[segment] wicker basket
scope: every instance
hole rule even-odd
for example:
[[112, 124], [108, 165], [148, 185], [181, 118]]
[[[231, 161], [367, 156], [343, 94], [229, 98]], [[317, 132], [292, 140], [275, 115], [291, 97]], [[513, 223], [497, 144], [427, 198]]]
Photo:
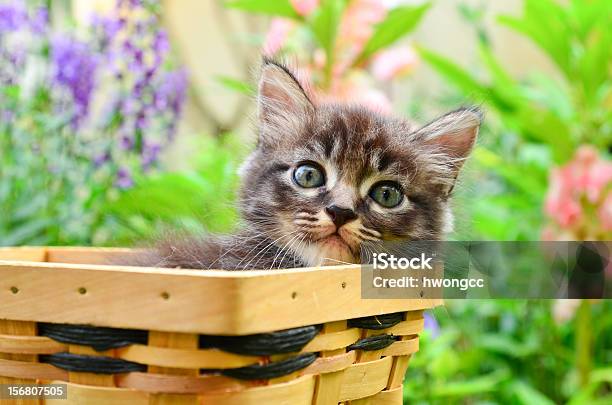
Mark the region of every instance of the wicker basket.
[[[68, 391], [67, 400], [59, 400], [59, 404], [333, 404], [400, 404], [402, 400], [402, 383], [411, 355], [418, 350], [418, 334], [423, 328], [423, 310], [441, 304], [440, 300], [427, 299], [409, 300], [363, 300], [360, 296], [360, 269], [358, 265], [273, 271], [199, 271], [111, 266], [103, 264], [116, 255], [130, 255], [132, 251], [125, 249], [61, 248], [0, 248], [0, 384], [66, 383]], [[21, 399], [21, 403], [54, 403], [50, 400], [29, 401]]]

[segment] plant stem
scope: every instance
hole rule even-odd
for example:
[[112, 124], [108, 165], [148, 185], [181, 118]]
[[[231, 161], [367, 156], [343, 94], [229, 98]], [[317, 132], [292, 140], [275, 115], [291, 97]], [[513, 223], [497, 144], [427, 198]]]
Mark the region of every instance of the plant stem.
[[583, 299], [579, 307], [577, 313], [577, 326], [576, 345], [577, 365], [580, 385], [584, 387], [589, 383], [592, 366], [592, 332], [591, 328], [592, 320], [591, 304], [587, 299]]

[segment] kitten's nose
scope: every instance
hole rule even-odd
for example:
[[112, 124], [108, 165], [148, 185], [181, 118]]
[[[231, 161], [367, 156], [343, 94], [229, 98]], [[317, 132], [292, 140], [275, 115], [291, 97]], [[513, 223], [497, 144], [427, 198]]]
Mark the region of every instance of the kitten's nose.
[[343, 208], [333, 205], [325, 208], [326, 211], [337, 228], [339, 228], [346, 223], [357, 218], [357, 216], [352, 209]]

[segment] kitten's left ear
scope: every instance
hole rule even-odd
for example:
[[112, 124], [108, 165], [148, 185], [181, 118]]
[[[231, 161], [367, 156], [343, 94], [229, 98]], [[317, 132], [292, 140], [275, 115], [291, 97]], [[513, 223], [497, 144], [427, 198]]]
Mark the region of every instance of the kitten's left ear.
[[260, 122], [262, 141], [279, 141], [275, 137], [282, 136], [295, 131], [291, 131], [292, 127], [299, 123], [314, 112], [314, 106], [296, 77], [286, 66], [266, 58], [263, 63], [258, 94], [258, 117]]
[[[433, 121], [417, 131], [415, 135], [429, 150], [437, 156], [445, 159], [444, 163], [450, 171], [453, 184], [464, 162], [471, 152], [476, 141], [483, 114], [478, 108], [464, 108], [449, 113]], [[452, 184], [448, 192], [452, 191]]]

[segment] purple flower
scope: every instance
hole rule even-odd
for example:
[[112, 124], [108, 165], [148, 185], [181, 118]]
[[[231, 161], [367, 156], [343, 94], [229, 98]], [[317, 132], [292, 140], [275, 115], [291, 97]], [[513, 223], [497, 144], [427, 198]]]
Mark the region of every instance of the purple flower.
[[48, 9], [44, 7], [41, 7], [37, 9], [35, 14], [30, 23], [31, 28], [34, 33], [41, 34], [45, 33], [47, 31], [49, 23], [49, 16]]
[[[157, 158], [160, 149], [172, 139], [186, 97], [187, 85], [187, 76], [184, 70], [169, 72], [164, 68], [170, 47], [168, 37], [165, 31], [159, 29], [159, 20], [148, 8], [149, 1], [117, 0], [117, 6], [114, 14], [111, 18], [115, 23], [98, 18], [94, 23], [94, 27], [111, 27], [101, 31], [111, 33], [105, 36], [110, 39], [104, 48], [104, 62], [120, 87], [116, 111], [121, 117], [119, 126], [111, 129], [117, 131], [118, 144], [122, 149], [135, 151], [132, 134], [138, 130], [143, 138], [143, 148], [139, 150], [144, 168], [150, 166]], [[125, 10], [133, 11], [133, 15], [147, 15], [143, 18], [139, 17], [131, 18]], [[147, 152], [146, 148], [147, 143], [156, 147]], [[125, 137], [126, 130], [130, 135]], [[165, 135], [165, 139], [158, 136]]]
[[430, 332], [432, 338], [437, 338], [440, 334], [440, 327], [434, 316], [429, 313], [430, 312], [425, 312], [424, 315], [424, 328]]
[[120, 142], [119, 144], [122, 150], [131, 150], [134, 146], [134, 140], [131, 136], [127, 135], [122, 135], [120, 138]]
[[[10, 85], [21, 86], [24, 70], [45, 73], [45, 80], [31, 80], [37, 87], [30, 92], [16, 93], [23, 97], [41, 94], [40, 112], [50, 115], [61, 111], [70, 114], [68, 119], [71, 124], [43, 135], [53, 137], [66, 136], [75, 142], [76, 158], [93, 169], [100, 178], [112, 182], [115, 188], [124, 189], [133, 187], [136, 177], [146, 172], [158, 162], [160, 154], [173, 137], [186, 96], [187, 76], [184, 70], [169, 72], [170, 46], [167, 34], [159, 26], [159, 19], [149, 6], [154, 0], [117, 0], [115, 11], [105, 16], [93, 16], [89, 34], [82, 37], [57, 31], [49, 22], [49, 11], [45, 8], [30, 7], [27, 0], [0, 0], [0, 86]], [[34, 104], [27, 101], [13, 111], [15, 102], [5, 102], [0, 107], [0, 126], [13, 130], [6, 123], [20, 123], [22, 115], [31, 113], [26, 107]], [[104, 88], [104, 100], [99, 111], [93, 108], [94, 95]], [[31, 145], [34, 154], [47, 154], [44, 145]], [[64, 170], [63, 166], [51, 165], [48, 170]], [[30, 69], [30, 63], [36, 63], [38, 69]], [[89, 184], [92, 178], [82, 180]]]
[[24, 3], [21, 1], [14, 1], [12, 2], [0, 4], [0, 33], [15, 31], [22, 28], [27, 24], [28, 16]]
[[137, 116], [136, 123], [136, 128], [140, 130], [142, 130], [146, 129], [148, 121], [147, 118], [146, 114], [146, 110], [141, 110]]
[[26, 53], [21, 49], [0, 49], [0, 86], [5, 85], [13, 85], [17, 84], [22, 74], [26, 57]]
[[157, 111], [156, 114], [160, 114], [168, 111], [171, 113], [170, 118], [166, 126], [168, 140], [172, 140], [176, 129], [176, 122], [181, 113], [186, 98], [188, 86], [188, 79], [186, 69], [181, 69], [165, 73], [160, 79], [160, 83], [155, 89], [153, 96], [153, 108]]
[[[143, 91], [145, 88], [147, 83], [146, 82], [142, 80], [138, 80], [134, 86], [133, 89], [133, 96], [138, 99], [141, 98]], [[131, 68], [133, 68], [137, 65], [131, 65]]]
[[94, 14], [92, 18], [92, 26], [101, 33], [102, 37], [103, 46], [106, 46], [112, 41], [123, 26], [122, 22], [115, 18], [97, 15], [98, 14]]
[[167, 35], [164, 31], [158, 31], [155, 35], [153, 42], [153, 49], [155, 56], [154, 69], [158, 69], [161, 64], [165, 55], [166, 55], [169, 49], [169, 43]]
[[98, 168], [100, 167], [110, 160], [111, 157], [109, 152], [108, 151], [96, 156], [93, 161], [95, 167]]
[[118, 7], [125, 6], [132, 8], [142, 5], [142, 0], [118, 0], [117, 3]]
[[53, 67], [55, 72], [54, 79], [56, 83], [70, 91], [75, 105], [75, 117], [74, 122], [77, 123], [88, 113], [91, 98], [95, 85], [95, 78], [97, 63], [96, 57], [86, 44], [65, 36], [57, 36], [52, 40], [51, 47], [51, 55]]
[[165, 73], [161, 80], [161, 83], [154, 96], [154, 103], [156, 108], [160, 111], [170, 108], [173, 113], [177, 115], [180, 114], [186, 97], [186, 92], [188, 87], [187, 74], [183, 68], [178, 70]]
[[139, 105], [138, 101], [132, 98], [127, 98], [122, 101], [122, 102], [120, 106], [120, 110], [122, 115], [127, 116], [132, 116], [138, 111]]
[[1, 121], [5, 123], [9, 123], [13, 120], [15, 115], [14, 111], [8, 110], [9, 109], [5, 110], [1, 110], [0, 117], [1, 117]]
[[46, 7], [39, 7], [33, 15], [29, 15], [28, 11], [24, 2], [22, 1], [14, 1], [0, 4], [0, 33], [4, 33], [25, 30], [30, 30], [36, 34], [41, 34], [47, 31], [49, 19], [48, 10]]
[[118, 188], [123, 189], [127, 189], [132, 187], [134, 183], [130, 172], [129, 169], [125, 168], [126, 167], [122, 167], [118, 170], [115, 184]]
[[144, 170], [146, 170], [156, 162], [161, 151], [161, 144], [155, 143], [145, 142], [144, 147], [142, 153], [142, 165]]

